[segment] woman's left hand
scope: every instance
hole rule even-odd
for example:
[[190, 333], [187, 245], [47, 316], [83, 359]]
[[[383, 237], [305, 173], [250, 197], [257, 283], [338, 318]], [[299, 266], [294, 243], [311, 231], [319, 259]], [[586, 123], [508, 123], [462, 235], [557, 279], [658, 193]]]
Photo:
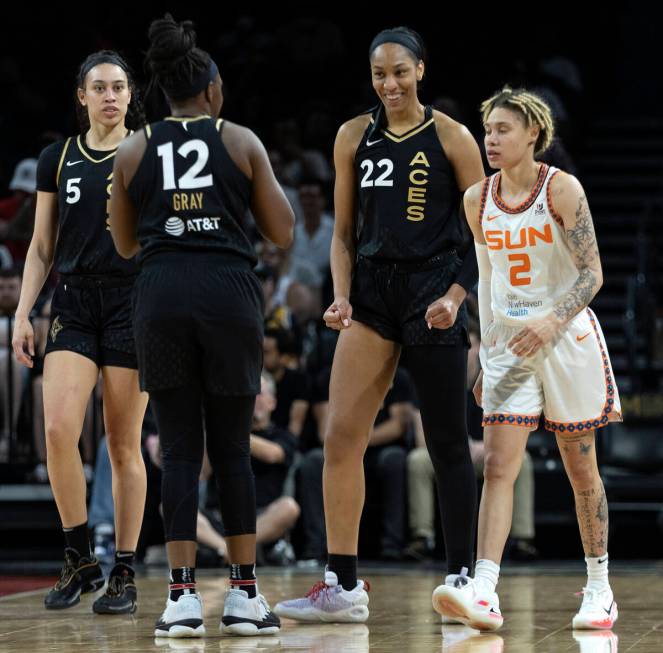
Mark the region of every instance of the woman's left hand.
[[561, 325], [553, 315], [532, 322], [527, 325], [511, 338], [507, 345], [514, 355], [521, 357], [532, 357], [544, 346], [553, 340], [559, 332]]
[[448, 293], [430, 304], [425, 315], [425, 319], [429, 329], [435, 328], [442, 329], [447, 329], [451, 327], [455, 324], [460, 303], [459, 301]]

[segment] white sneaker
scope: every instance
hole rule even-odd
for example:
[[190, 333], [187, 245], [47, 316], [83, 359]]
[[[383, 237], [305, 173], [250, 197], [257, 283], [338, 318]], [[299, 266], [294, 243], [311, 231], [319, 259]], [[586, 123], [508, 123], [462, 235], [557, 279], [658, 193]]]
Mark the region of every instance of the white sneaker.
[[[468, 583], [468, 575], [467, 577], [468, 568], [462, 567], [460, 574], [449, 574], [446, 576], [444, 584], [453, 587], [461, 587]], [[446, 625], [461, 624], [460, 620], [445, 615], [441, 615], [441, 624]]]
[[184, 638], [189, 637], [202, 637], [205, 633], [203, 622], [202, 599], [198, 593], [180, 595], [177, 601], [173, 601], [168, 598], [166, 608], [156, 625], [154, 633], [155, 637]]
[[451, 586], [444, 584], [439, 586], [434, 590], [432, 598], [433, 607], [438, 613], [457, 620], [463, 624], [482, 631], [490, 631], [499, 629], [504, 622], [499, 607], [499, 599], [495, 592], [484, 593], [479, 591], [474, 579], [470, 579], [461, 587]]
[[253, 598], [249, 598], [246, 591], [239, 589], [229, 589], [225, 595], [223, 616], [219, 628], [224, 634], [248, 636], [263, 635], [270, 635], [278, 633], [280, 629], [280, 620], [272, 611], [264, 596], [260, 594]]
[[326, 570], [324, 582], [319, 582], [302, 598], [279, 602], [275, 607], [274, 612], [279, 616], [305, 622], [365, 622], [369, 615], [368, 605], [369, 601], [368, 592], [371, 588], [367, 582], [359, 580], [355, 588], [350, 591], [345, 590], [338, 582], [337, 574]]
[[607, 586], [600, 590], [587, 587], [583, 588], [583, 600], [579, 611], [573, 619], [573, 629], [592, 629], [611, 630], [618, 617], [617, 605], [614, 599], [611, 587]]

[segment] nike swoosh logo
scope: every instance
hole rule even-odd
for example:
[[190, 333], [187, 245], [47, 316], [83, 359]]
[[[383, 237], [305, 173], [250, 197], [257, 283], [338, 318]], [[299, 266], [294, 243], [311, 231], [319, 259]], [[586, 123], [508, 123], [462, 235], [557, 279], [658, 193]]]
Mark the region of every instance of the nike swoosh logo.
[[[589, 332], [581, 336], [576, 336], [576, 340], [579, 342], [583, 340], [590, 335], [591, 332]], [[599, 562], [601, 562], [600, 560]]]
[[487, 221], [491, 221], [496, 219], [497, 218], [501, 216], [501, 214], [497, 214], [497, 215], [490, 216], [486, 218]]
[[604, 559], [599, 559], [598, 562], [600, 564], [604, 563], [608, 559], [607, 555]]
[[384, 140], [383, 138], [372, 141], [371, 141], [367, 139], [366, 144], [369, 147], [375, 144]]
[[76, 161], [72, 162], [68, 161], [66, 164], [68, 168], [69, 167], [83, 162], [83, 160], [78, 160]]

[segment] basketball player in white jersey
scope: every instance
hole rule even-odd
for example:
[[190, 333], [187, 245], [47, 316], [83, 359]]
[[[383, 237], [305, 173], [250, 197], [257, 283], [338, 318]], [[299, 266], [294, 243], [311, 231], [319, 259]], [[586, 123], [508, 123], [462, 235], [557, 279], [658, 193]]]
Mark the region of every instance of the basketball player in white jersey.
[[535, 160], [551, 143], [554, 129], [550, 108], [535, 94], [506, 87], [481, 105], [488, 163], [499, 172], [467, 189], [464, 199], [467, 218], [474, 235], [479, 267], [479, 304], [482, 336], [481, 349], [482, 374], [475, 385], [475, 396], [484, 409], [485, 470], [479, 518], [477, 562], [474, 579], [463, 585], [437, 587], [432, 598], [436, 611], [480, 630], [496, 630], [504, 623], [495, 589], [499, 574], [499, 566], [512, 518], [513, 484], [520, 469], [529, 432], [536, 429], [543, 412], [545, 428], [554, 433], [573, 492], [588, 574], [582, 605], [573, 620], [573, 628], [610, 629], [617, 618], [617, 608], [608, 580], [608, 505], [596, 461], [595, 430], [621, 418], [619, 397], [601, 329], [588, 305], [602, 285], [602, 271], [592, 219], [582, 186], [575, 177]]

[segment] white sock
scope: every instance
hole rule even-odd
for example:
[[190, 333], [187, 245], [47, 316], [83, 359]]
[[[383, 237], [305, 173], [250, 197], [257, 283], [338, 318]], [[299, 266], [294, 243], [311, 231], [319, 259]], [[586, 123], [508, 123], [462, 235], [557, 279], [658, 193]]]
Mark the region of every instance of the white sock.
[[587, 587], [599, 590], [603, 589], [609, 586], [608, 573], [608, 556], [607, 552], [604, 556], [591, 558], [589, 557], [585, 557], [587, 568], [587, 576], [588, 578]]
[[481, 559], [476, 562], [474, 581], [480, 590], [487, 592], [494, 592], [499, 578], [500, 566], [491, 560]]

